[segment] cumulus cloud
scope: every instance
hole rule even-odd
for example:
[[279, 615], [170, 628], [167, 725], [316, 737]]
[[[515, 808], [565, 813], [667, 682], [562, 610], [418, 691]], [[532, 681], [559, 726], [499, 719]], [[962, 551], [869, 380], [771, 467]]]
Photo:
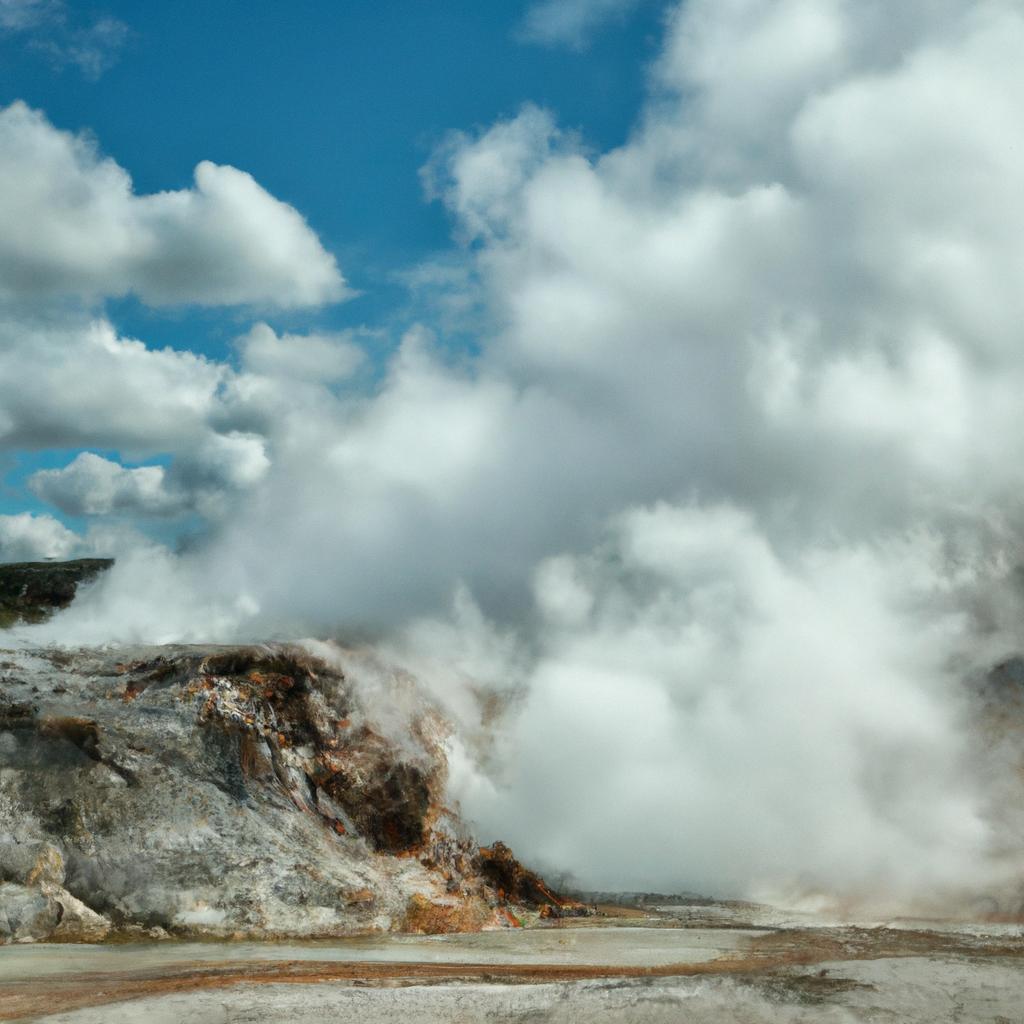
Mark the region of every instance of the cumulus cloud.
[[[249, 337], [252, 368], [242, 371], [185, 350], [148, 348], [143, 341], [121, 336], [109, 320], [92, 309], [101, 298], [131, 293], [154, 305], [190, 303], [290, 307], [313, 306], [344, 296], [344, 284], [334, 260], [294, 209], [268, 195], [249, 175], [229, 167], [199, 164], [195, 189], [137, 197], [126, 172], [99, 152], [89, 137], [57, 131], [42, 115], [17, 102], [0, 112], [0, 279], [0, 446], [7, 449], [82, 448], [115, 449], [134, 462], [170, 456], [170, 466], [124, 466], [86, 451], [63, 468], [36, 474], [31, 486], [38, 495], [71, 514], [168, 516], [195, 511], [216, 519], [234, 496], [258, 483], [268, 466], [273, 411], [281, 408], [290, 381], [314, 375], [335, 380], [356, 367], [359, 349], [344, 338], [328, 335], [268, 337], [256, 329]], [[260, 387], [258, 374], [272, 374], [279, 383]]]
[[264, 439], [232, 432], [227, 435], [213, 434], [193, 451], [181, 453], [168, 470], [162, 465], [129, 467], [90, 452], [82, 452], [64, 468], [37, 471], [29, 479], [28, 486], [37, 496], [70, 515], [107, 516], [114, 514], [140, 516], [173, 516], [189, 511], [198, 511], [212, 519], [225, 512], [225, 504], [239, 492], [251, 488], [261, 480], [269, 466]]
[[561, 138], [551, 114], [529, 104], [515, 119], [494, 125], [486, 134], [486, 144], [480, 144], [464, 133], [453, 133], [424, 169], [422, 176], [428, 196], [433, 199], [443, 199], [457, 216], [457, 224], [467, 240], [496, 240], [510, 227], [518, 212], [518, 204], [524, 185], [552, 154]]
[[563, 44], [578, 48], [583, 46], [592, 32], [606, 23], [621, 18], [639, 4], [640, 0], [538, 0], [527, 10], [522, 29], [523, 35], [528, 40], [548, 45]]
[[70, 514], [168, 516], [194, 511], [217, 518], [233, 498], [256, 485], [269, 469], [271, 438], [279, 432], [274, 420], [296, 398], [303, 384], [287, 379], [269, 388], [259, 378], [186, 351], [149, 349], [142, 341], [120, 337], [108, 321], [67, 314], [32, 319], [0, 313], [0, 446], [10, 449], [81, 448], [115, 449], [136, 462], [159, 456], [170, 457], [170, 465], [128, 467], [90, 452], [82, 452], [64, 468], [36, 472], [29, 485], [38, 496]]
[[278, 334], [266, 323], [257, 323], [237, 342], [244, 369], [254, 374], [330, 383], [345, 379], [353, 374], [363, 362], [364, 351], [351, 340], [351, 333]]
[[167, 514], [180, 510], [165, 488], [165, 469], [161, 466], [148, 466], [128, 468], [90, 452], [83, 452], [63, 469], [37, 471], [30, 479], [29, 488], [39, 497], [69, 514], [77, 516], [117, 513]]
[[133, 293], [149, 304], [264, 305], [286, 308], [314, 306], [344, 297], [345, 285], [335, 261], [295, 209], [269, 195], [246, 172], [204, 161], [197, 165], [193, 188], [137, 196], [129, 175], [111, 159], [103, 157], [89, 138], [56, 130], [43, 115], [18, 102], [0, 111], [0, 219], [7, 227], [0, 241], [0, 292], [9, 299], [39, 299], [68, 295], [95, 298]]
[[66, 558], [74, 554], [80, 542], [77, 535], [51, 516], [26, 513], [11, 515], [0, 515], [0, 558], [4, 561], [31, 561], [55, 558]]
[[[38, 636], [204, 638], [357, 629], [430, 684], [461, 726], [453, 753], [457, 791], [486, 834], [511, 836], [524, 854], [603, 886], [703, 889], [749, 895], [780, 884], [852, 895], [975, 892], [998, 881], [1014, 837], [998, 833], [968, 728], [965, 679], [1022, 645], [1013, 569], [1020, 562], [1023, 441], [1018, 427], [1024, 365], [1015, 336], [1023, 287], [1021, 175], [1024, 14], [1010, 0], [912, 0], [895, 11], [878, 0], [688, 0], [671, 18], [648, 105], [627, 145], [595, 157], [535, 106], [476, 135], [452, 135], [425, 173], [428, 189], [449, 208], [482, 329], [473, 352], [452, 349], [431, 323], [413, 326], [367, 390], [325, 388], [337, 352], [259, 327], [240, 344], [242, 371], [176, 354], [149, 353], [179, 385], [140, 422], [192, 446], [237, 435], [248, 496], [217, 521], [204, 544], [178, 558], [141, 554]], [[0, 404], [8, 436], [42, 436], [34, 404], [82, 424], [85, 398], [73, 392], [66, 414], [41, 394], [20, 404]], [[143, 358], [108, 327], [89, 328], [111, 367]], [[26, 344], [20, 356], [64, 388], [58, 371]], [[488, 731], [502, 707], [504, 731]]]
[[92, 447], [158, 451], [190, 444], [205, 435], [229, 369], [195, 354], [170, 349], [152, 350], [139, 340], [120, 337], [109, 321], [74, 316], [32, 320], [8, 315], [0, 319], [0, 441], [7, 447]]

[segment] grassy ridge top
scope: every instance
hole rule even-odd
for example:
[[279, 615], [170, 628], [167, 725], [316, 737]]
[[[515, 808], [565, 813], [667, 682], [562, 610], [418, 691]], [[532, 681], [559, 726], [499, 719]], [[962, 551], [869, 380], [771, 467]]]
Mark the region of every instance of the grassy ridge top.
[[36, 623], [44, 621], [57, 610], [67, 607], [73, 601], [79, 585], [93, 580], [113, 565], [113, 559], [99, 558], [86, 558], [60, 562], [24, 562], [0, 564], [0, 628], [6, 628], [19, 622]]

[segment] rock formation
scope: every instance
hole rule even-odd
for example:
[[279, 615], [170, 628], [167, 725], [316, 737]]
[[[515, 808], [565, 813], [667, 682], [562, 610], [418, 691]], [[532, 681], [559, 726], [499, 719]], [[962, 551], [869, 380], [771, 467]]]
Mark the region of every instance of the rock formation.
[[519, 865], [505, 848], [480, 851], [443, 799], [446, 774], [444, 720], [409, 680], [395, 680], [402, 708], [401, 726], [380, 727], [381, 692], [370, 703], [338, 659], [316, 657], [296, 646], [201, 648], [176, 647], [124, 651], [0, 650], [0, 940], [90, 940], [113, 936], [314, 937], [382, 930], [437, 932], [513, 924], [544, 906], [571, 907]]

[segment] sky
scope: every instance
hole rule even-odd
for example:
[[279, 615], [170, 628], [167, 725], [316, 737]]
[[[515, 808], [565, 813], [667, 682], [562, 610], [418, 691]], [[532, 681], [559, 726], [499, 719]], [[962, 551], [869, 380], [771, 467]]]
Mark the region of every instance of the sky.
[[978, 899], [1020, 878], [1024, 829], [1005, 751], [978, 738], [977, 679], [1020, 647], [1024, 240], [1024, 8], [1015, 0], [537, 0], [531, 4], [200, 4], [97, 7], [45, 0], [0, 0], [0, 448], [6, 472], [0, 512], [0, 560], [114, 554], [117, 566], [50, 624], [21, 631], [25, 643], [163, 642], [318, 637], [373, 646], [384, 663], [415, 674], [453, 721], [450, 790], [483, 838], [503, 837], [530, 859], [598, 888], [937, 902]]
[[[415, 301], [401, 275], [451, 243], [451, 224], [441, 204], [426, 199], [418, 171], [449, 132], [513, 114], [526, 100], [557, 106], [591, 146], [603, 148], [623, 141], [643, 92], [646, 61], [654, 56], [663, 9], [658, 3], [626, 4], [594, 22], [570, 17], [552, 37], [530, 35], [529, 17], [544, 19], [544, 5], [452, 3], [439, 12], [412, 0], [382, 6], [371, 2], [304, 3], [283, 15], [281, 5], [261, 3], [159, 5], [23, 2], [4, 3], [0, 51], [0, 102], [24, 101], [65, 131], [89, 133], [130, 175], [139, 193], [187, 187], [199, 157], [242, 168], [310, 219], [326, 247], [354, 269], [350, 300], [276, 315], [278, 323], [334, 329], [371, 322], [380, 332], [370, 352], [378, 360], [393, 346], [408, 305]], [[156, 347], [169, 346], [229, 359], [245, 312], [183, 304], [156, 310], [131, 296], [104, 298], [120, 329]], [[23, 483], [33, 471], [66, 463], [73, 448], [8, 453], [0, 512], [44, 509]], [[168, 540], [177, 528], [161, 522], [146, 528]], [[51, 508], [49, 512], [81, 529], [83, 521]]]
[[[526, 101], [553, 106], [598, 149], [623, 142], [643, 93], [645, 61], [654, 56], [662, 8], [652, 1], [594, 31], [583, 51], [527, 40], [524, 5], [453, 2], [439, 12], [413, 0], [385, 4], [349, 0], [343, 4], [306, 2], [285, 13], [279, 4], [231, 2], [175, 5], [67, 5], [64, 18], [85, 28], [103, 18], [115, 18], [125, 29], [101, 73], [91, 73], [68, 61], [55, 67], [24, 32], [7, 32], [0, 86], [6, 102], [21, 98], [65, 130], [91, 132], [131, 175], [140, 193], [179, 188], [188, 183], [198, 157], [246, 169], [274, 195], [299, 208], [327, 247], [352, 266], [360, 301], [316, 312], [322, 323], [355, 323], [384, 318], [401, 296], [394, 274], [450, 243], [450, 223], [440, 205], [425, 202], [418, 171], [447, 133], [511, 115]], [[142, 309], [119, 310], [120, 317], [159, 330]], [[182, 345], [178, 323], [160, 330], [160, 341]], [[208, 323], [188, 324], [214, 336], [198, 343], [219, 344]]]

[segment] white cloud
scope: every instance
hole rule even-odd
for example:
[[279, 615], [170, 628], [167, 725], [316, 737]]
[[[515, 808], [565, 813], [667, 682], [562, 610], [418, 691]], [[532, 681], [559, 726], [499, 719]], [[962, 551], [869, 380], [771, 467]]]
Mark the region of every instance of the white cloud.
[[269, 467], [265, 438], [237, 431], [222, 434], [213, 434], [198, 449], [192, 459], [191, 474], [194, 480], [208, 480], [214, 483], [223, 483], [232, 488], [241, 489], [252, 487], [263, 479]]
[[423, 178], [430, 198], [442, 198], [458, 217], [458, 223], [466, 238], [497, 239], [515, 221], [524, 185], [552, 153], [559, 140], [559, 134], [550, 113], [528, 105], [516, 119], [495, 125], [486, 133], [486, 144], [474, 145], [469, 137], [461, 133], [453, 134], [423, 171]]
[[206, 434], [210, 418], [219, 405], [218, 393], [230, 370], [190, 352], [149, 349], [138, 340], [119, 337], [109, 322], [68, 317], [51, 321], [29, 321], [9, 317], [0, 322], [0, 442], [9, 447], [89, 447], [163, 451], [192, 443]]
[[621, 18], [639, 4], [640, 0], [536, 0], [526, 13], [522, 29], [524, 37], [528, 40], [548, 45], [561, 44], [579, 48], [585, 44], [591, 34], [606, 23]]
[[29, 488], [39, 497], [71, 515], [103, 515], [112, 513], [165, 514], [179, 511], [180, 507], [165, 490], [165, 471], [162, 466], [126, 467], [89, 452], [83, 452], [63, 469], [37, 471], [30, 479]]
[[99, 18], [89, 26], [72, 32], [65, 44], [54, 44], [47, 49], [56, 59], [72, 63], [79, 67], [86, 77], [95, 80], [116, 63], [123, 48], [130, 36], [130, 30], [127, 24], [115, 18], [107, 16]]
[[111, 16], [102, 16], [85, 25], [75, 18], [63, 0], [0, 0], [0, 31], [19, 34], [26, 39], [29, 47], [43, 54], [58, 68], [69, 64], [76, 65], [87, 78], [96, 79], [115, 63], [131, 32], [125, 23]]
[[197, 511], [211, 521], [216, 521], [231, 515], [235, 505], [244, 493], [256, 487], [266, 477], [271, 465], [267, 438], [240, 431], [229, 431], [225, 433], [212, 433], [194, 450], [180, 454], [168, 471], [167, 490], [182, 504]]
[[140, 196], [134, 193], [129, 175], [111, 159], [102, 157], [88, 138], [58, 131], [39, 113], [18, 102], [0, 111], [0, 220], [7, 226], [0, 239], [0, 291], [9, 299], [23, 300], [72, 295], [93, 298], [134, 293], [147, 303], [158, 305], [193, 303], [205, 305], [258, 304], [285, 308], [317, 305], [344, 297], [345, 287], [335, 261], [295, 209], [269, 195], [246, 172], [204, 161], [196, 167], [194, 188]]
[[197, 510], [216, 519], [227, 510], [227, 500], [259, 483], [270, 465], [269, 439], [252, 428], [274, 433], [273, 415], [295, 397], [295, 382], [287, 382], [269, 398], [251, 394], [252, 377], [188, 352], [149, 349], [140, 341], [118, 337], [110, 323], [65, 316], [52, 321], [0, 320], [0, 445], [7, 448], [113, 448], [138, 461], [160, 455], [172, 457], [171, 465], [128, 468], [86, 451], [64, 468], [37, 472], [30, 483], [36, 494], [70, 514], [165, 516]]
[[66, 558], [74, 554], [79, 544], [79, 537], [51, 516], [26, 513], [12, 515], [0, 515], [0, 561], [11, 562]]
[[229, 500], [260, 482], [270, 467], [264, 439], [235, 432], [226, 435], [214, 434], [191, 450], [181, 451], [169, 470], [159, 465], [130, 468], [90, 452], [82, 452], [64, 468], [38, 471], [29, 478], [28, 487], [39, 497], [71, 515], [106, 516], [110, 515], [173, 516], [195, 509], [212, 520], [224, 514]]
[[[228, 500], [259, 482], [268, 469], [275, 417], [311, 374], [333, 380], [355, 367], [358, 350], [338, 336], [250, 336], [251, 370], [238, 373], [227, 365], [187, 351], [148, 348], [143, 341], [122, 337], [105, 317], [89, 312], [91, 302], [131, 291], [150, 304], [253, 304], [282, 307], [313, 306], [344, 296], [344, 284], [334, 260], [294, 209], [268, 195], [250, 176], [233, 168], [200, 163], [194, 190], [136, 196], [126, 171], [100, 153], [89, 137], [57, 131], [42, 115], [17, 102], [0, 111], [0, 339], [0, 447], [9, 449], [74, 448], [116, 449], [132, 462], [170, 455], [170, 465], [129, 468], [87, 452], [62, 469], [37, 473], [32, 484], [39, 495], [74, 514], [164, 516], [195, 510], [215, 520], [226, 512]], [[255, 369], [278, 379], [263, 385]]]
[[353, 342], [351, 332], [277, 335], [266, 323], [256, 323], [237, 343], [245, 371], [266, 376], [331, 383], [350, 377], [360, 366], [364, 358], [363, 350]]

